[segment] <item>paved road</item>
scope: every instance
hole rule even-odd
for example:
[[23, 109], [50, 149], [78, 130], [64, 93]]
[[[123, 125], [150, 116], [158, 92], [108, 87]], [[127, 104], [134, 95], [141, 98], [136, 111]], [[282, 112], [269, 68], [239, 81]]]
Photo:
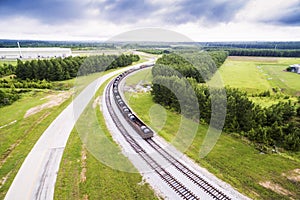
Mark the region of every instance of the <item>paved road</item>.
[[[53, 199], [55, 184], [60, 163], [68, 138], [77, 120], [84, 109], [92, 98], [99, 87], [109, 78], [130, 68], [135, 67], [139, 65], [135, 65], [112, 72], [96, 80], [86, 87], [66, 109], [55, 119], [42, 135], [24, 161], [15, 178], [6, 195], [5, 200], [47, 200], [51, 200]], [[141, 64], [153, 63], [153, 61], [149, 61]], [[74, 113], [75, 108], [76, 112]]]

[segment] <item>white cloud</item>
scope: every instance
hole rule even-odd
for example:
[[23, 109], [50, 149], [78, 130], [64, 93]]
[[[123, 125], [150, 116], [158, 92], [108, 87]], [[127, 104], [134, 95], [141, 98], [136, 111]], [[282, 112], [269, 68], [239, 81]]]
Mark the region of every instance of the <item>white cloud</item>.
[[[208, 41], [265, 40], [296, 40], [300, 41], [300, 26], [284, 26], [268, 23], [266, 21], [274, 19], [293, 7], [293, 5], [299, 4], [299, 0], [276, 0], [272, 1], [262, 0], [252, 0], [229, 21], [211, 21], [207, 23], [205, 18], [200, 17], [195, 20], [182, 20], [185, 22], [180, 24], [172, 22], [172, 18], [176, 10], [180, 10], [181, 0], [174, 4], [172, 0], [163, 1], [155, 0], [150, 3], [159, 8], [141, 16], [136, 13], [131, 13], [131, 18], [138, 18], [133, 21], [117, 22], [104, 17], [101, 8], [93, 5], [103, 1], [104, 0], [90, 1], [90, 6], [87, 6], [78, 19], [77, 18], [67, 21], [63, 21], [60, 23], [44, 23], [37, 18], [21, 16], [12, 16], [0, 21], [0, 38], [17, 39], [65, 40], [105, 40], [123, 32], [147, 27], [166, 28], [186, 35], [195, 41]], [[171, 16], [166, 20], [165, 16]]]
[[273, 1], [267, 0], [252, 0], [241, 10], [236, 14], [236, 16], [235, 20], [238, 21], [257, 22], [270, 20], [279, 17], [289, 9], [295, 5], [299, 4], [299, 0], [271, 0]]

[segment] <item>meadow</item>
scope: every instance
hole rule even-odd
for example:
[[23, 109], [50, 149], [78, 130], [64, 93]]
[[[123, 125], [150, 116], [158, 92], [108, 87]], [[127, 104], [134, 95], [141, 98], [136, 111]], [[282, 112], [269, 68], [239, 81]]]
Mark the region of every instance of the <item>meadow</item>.
[[46, 102], [45, 97], [56, 94], [56, 92], [46, 90], [44, 91], [32, 91], [22, 95], [23, 97], [11, 105], [0, 108], [1, 113], [0, 118], [1, 123], [0, 136], [0, 199], [3, 199], [13, 180], [27, 155], [41, 135], [51, 123], [71, 101], [71, 98], [70, 98], [58, 106], [53, 107], [42, 110], [39, 112], [26, 118], [24, 116], [28, 109], [42, 104]]
[[272, 88], [279, 88], [284, 94], [291, 95], [299, 95], [300, 81], [300, 75], [284, 71], [289, 65], [294, 64], [300, 63], [300, 58], [290, 58], [256, 57], [228, 57], [225, 62], [219, 70], [219, 73], [223, 80], [224, 84], [232, 87], [239, 88], [248, 92], [253, 93], [262, 92], [267, 90], [272, 91]]

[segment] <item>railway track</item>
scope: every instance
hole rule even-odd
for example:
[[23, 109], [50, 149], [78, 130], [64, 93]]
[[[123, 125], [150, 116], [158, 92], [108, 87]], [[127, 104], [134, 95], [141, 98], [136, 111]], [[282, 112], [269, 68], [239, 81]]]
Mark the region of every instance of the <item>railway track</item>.
[[222, 192], [217, 189], [197, 174], [191, 170], [186, 166], [171, 155], [151, 138], [146, 140], [149, 145], [155, 150], [163, 157], [171, 163], [177, 170], [181, 172], [197, 185], [201, 188], [207, 193], [215, 199], [222, 200], [228, 200], [232, 199], [230, 198]]
[[113, 110], [112, 108], [112, 104], [110, 94], [111, 89], [113, 81], [112, 83], [111, 81], [105, 92], [106, 92], [105, 100], [107, 104], [111, 109], [108, 109], [109, 113], [111, 116], [113, 121], [125, 139], [130, 145], [137, 154], [156, 172], [161, 178], [164, 181], [180, 196], [184, 199], [192, 200], [196, 200], [201, 199], [198, 197], [179, 181], [177, 179], [164, 169], [151, 157], [149, 155], [136, 141], [132, 136], [128, 134], [128, 133], [124, 127], [121, 123], [116, 114]]
[[[135, 140], [126, 130], [121, 123], [113, 109], [109, 109], [109, 112], [114, 122], [126, 140], [134, 150], [134, 151], [140, 155], [143, 159], [163, 180], [177, 193], [184, 199], [200, 199], [195, 195], [187, 188], [155, 161]], [[219, 200], [230, 200], [232, 199], [215, 187], [203, 178], [190, 169], [184, 164], [178, 160], [164, 149], [151, 138], [148, 138], [144, 140], [157, 152], [180, 172], [196, 185], [203, 191], [214, 199]], [[108, 106], [112, 107], [112, 101], [111, 103], [110, 93], [114, 80], [108, 85], [108, 89], [106, 91], [106, 101]], [[125, 101], [122, 99], [123, 103]], [[119, 109], [121, 112], [123, 110]]]

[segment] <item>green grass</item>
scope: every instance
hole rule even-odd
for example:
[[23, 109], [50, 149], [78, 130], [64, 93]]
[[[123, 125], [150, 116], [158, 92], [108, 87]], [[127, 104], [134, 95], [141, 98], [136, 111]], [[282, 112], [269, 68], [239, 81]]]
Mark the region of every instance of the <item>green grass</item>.
[[300, 76], [299, 74], [283, 71], [287, 68], [286, 67], [285, 65], [278, 64], [280, 65], [262, 65], [262, 68], [270, 78], [269, 82], [272, 87], [276, 87], [280, 88], [282, 92], [288, 94], [296, 96], [300, 96]]
[[149, 69], [145, 69], [139, 72], [138, 71], [138, 76], [133, 76], [129, 79], [126, 79], [126, 85], [130, 85], [129, 86], [133, 85], [137, 83], [141, 80], [142, 80], [143, 84], [147, 84], [151, 83], [152, 79], [152, 77], [151, 68]]
[[10, 64], [15, 65], [17, 64], [17, 60], [0, 60], [0, 65], [6, 64]]
[[[189, 136], [181, 134], [178, 140], [176, 134], [179, 129], [179, 124], [186, 119], [182, 119], [180, 115], [167, 110], [154, 103], [149, 93], [128, 93], [127, 91], [126, 96], [132, 109], [142, 120], [148, 124], [155, 130], [165, 139], [170, 142], [178, 149], [182, 151], [200, 165], [204, 167], [221, 179], [230, 184], [242, 193], [254, 199], [288, 199], [291, 197], [295, 199], [300, 199], [300, 183], [288, 180], [282, 173], [289, 174], [291, 170], [299, 169], [300, 164], [299, 153], [262, 154], [246, 139], [235, 134], [230, 134], [222, 133], [216, 144], [210, 153], [205, 158], [200, 158], [199, 153], [208, 129], [207, 125], [200, 124], [196, 135], [188, 149], [183, 149], [182, 146], [185, 146]], [[281, 195], [266, 188], [262, 187], [259, 182], [270, 181], [279, 185], [293, 194], [289, 196]], [[140, 82], [138, 73], [126, 79], [132, 84]], [[185, 127], [183, 133], [189, 133], [189, 127]], [[196, 124], [194, 121], [189, 124]]]
[[254, 93], [261, 92], [267, 90], [271, 91], [273, 87], [277, 87], [282, 89], [285, 94], [294, 95], [299, 95], [300, 87], [300, 77], [298, 74], [286, 72], [282, 71], [292, 64], [300, 63], [300, 59], [292, 58], [272, 58], [250, 57], [229, 57], [224, 64], [220, 67], [219, 71], [225, 85], [227, 85], [245, 90], [250, 93]]
[[[147, 184], [138, 184], [142, 182], [142, 178], [130, 162], [121, 152], [120, 148], [114, 143], [110, 134], [105, 125], [105, 121], [98, 107], [94, 108], [93, 107], [94, 98], [87, 107], [76, 124], [76, 129], [73, 130], [67, 144], [63, 157], [58, 175], [55, 191], [55, 195], [54, 199], [81, 199], [85, 196], [88, 196], [88, 199], [157, 199], [157, 198]], [[83, 149], [87, 150], [86, 169], [86, 181], [80, 181], [82, 167], [81, 154]], [[95, 98], [103, 93], [104, 83], [95, 96]], [[124, 172], [116, 170], [116, 168], [122, 168], [135, 173]], [[85, 145], [81, 144], [84, 139]], [[102, 163], [106, 161], [106, 164]]]
[[41, 135], [52, 122], [71, 101], [71, 98], [60, 105], [55, 107], [43, 110], [40, 112], [27, 118], [23, 119], [23, 117], [27, 109], [40, 104], [44, 101], [38, 100], [43, 97], [49, 94], [41, 92], [40, 93], [28, 95], [28, 97], [24, 97], [11, 105], [6, 107], [1, 108], [0, 111], [6, 115], [1, 115], [1, 119], [3, 124], [10, 122], [14, 120], [18, 120], [16, 123], [10, 126], [0, 129], [1, 153], [0, 176], [0, 180], [2, 181], [6, 179], [5, 183], [2, 182], [0, 185], [0, 199], [3, 199], [21, 165], [28, 154], [34, 145]]

